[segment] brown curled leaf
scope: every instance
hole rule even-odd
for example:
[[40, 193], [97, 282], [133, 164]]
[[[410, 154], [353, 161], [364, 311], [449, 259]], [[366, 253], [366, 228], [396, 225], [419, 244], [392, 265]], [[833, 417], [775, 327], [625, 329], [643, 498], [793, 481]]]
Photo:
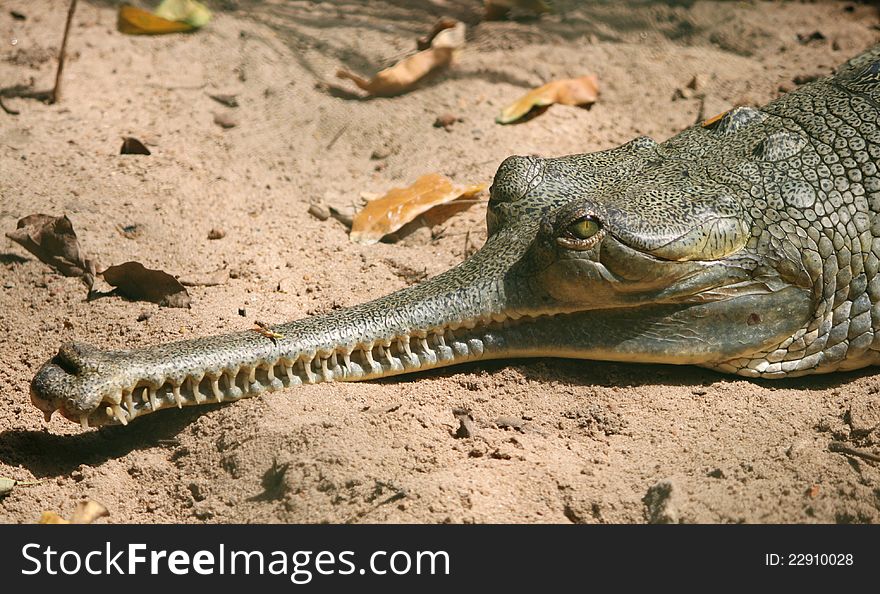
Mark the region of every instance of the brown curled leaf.
[[534, 109], [545, 107], [555, 104], [586, 107], [594, 103], [598, 97], [598, 81], [594, 74], [572, 79], [564, 79], [553, 81], [527, 93], [511, 104], [504, 108], [495, 121], [500, 124], [512, 123], [522, 118]]
[[18, 221], [16, 230], [6, 233], [7, 237], [25, 248], [43, 262], [62, 274], [71, 277], [80, 277], [90, 290], [93, 285], [96, 272], [96, 262], [85, 256], [80, 247], [70, 219], [65, 215], [59, 217], [43, 214], [33, 214], [23, 218]]
[[441, 31], [455, 27], [460, 21], [450, 17], [441, 17], [434, 25], [429, 33], [417, 39], [417, 50], [424, 50], [429, 48], [436, 37]]
[[127, 154], [146, 155], [148, 156], [152, 154], [147, 147], [139, 140], [133, 137], [123, 137], [123, 143], [120, 150], [120, 154], [127, 155]]
[[353, 242], [369, 244], [379, 241], [382, 237], [399, 229], [407, 223], [441, 205], [446, 205], [461, 198], [463, 204], [472, 204], [476, 195], [483, 191], [487, 185], [482, 184], [465, 187], [456, 185], [449, 179], [437, 173], [431, 173], [421, 177], [413, 184], [405, 188], [394, 188], [383, 196], [371, 201], [354, 217], [350, 237]]
[[343, 69], [339, 69], [336, 74], [337, 77], [351, 80], [359, 87], [372, 96], [392, 96], [404, 93], [412, 89], [418, 82], [432, 71], [447, 66], [451, 63], [454, 51], [464, 45], [465, 25], [459, 21], [454, 27], [442, 30], [434, 38], [429, 49], [421, 51], [378, 73], [371, 79], [366, 79]]
[[165, 307], [189, 308], [191, 301], [189, 294], [183, 285], [175, 278], [164, 271], [148, 269], [138, 262], [132, 261], [109, 267], [101, 273], [104, 279], [111, 285], [117, 288], [119, 293], [130, 299], [153, 302]]

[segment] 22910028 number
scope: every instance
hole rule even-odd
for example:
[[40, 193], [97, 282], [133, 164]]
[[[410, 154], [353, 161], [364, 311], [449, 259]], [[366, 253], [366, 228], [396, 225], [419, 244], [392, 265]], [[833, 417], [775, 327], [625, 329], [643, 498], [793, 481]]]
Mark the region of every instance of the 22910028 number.
[[835, 553], [791, 553], [787, 555], [787, 565], [793, 566], [797, 566], [801, 565], [806, 566], [816, 565], [821, 566], [828, 566], [841, 565], [850, 566], [854, 564], [853, 554]]

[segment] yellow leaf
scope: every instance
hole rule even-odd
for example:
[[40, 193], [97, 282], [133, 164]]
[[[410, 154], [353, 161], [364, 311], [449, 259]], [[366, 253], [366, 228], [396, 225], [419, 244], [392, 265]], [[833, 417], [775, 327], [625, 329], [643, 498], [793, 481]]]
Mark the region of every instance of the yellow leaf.
[[163, 0], [155, 11], [155, 15], [168, 20], [184, 22], [195, 28], [199, 28], [208, 23], [211, 17], [211, 12], [206, 6], [195, 0]]
[[191, 31], [195, 28], [188, 23], [169, 20], [139, 8], [128, 5], [123, 5], [119, 7], [117, 27], [120, 32], [133, 35], [153, 35]]
[[513, 103], [504, 108], [501, 113], [496, 119], [496, 123], [505, 124], [515, 122], [529, 113], [532, 109], [549, 106], [555, 103], [583, 107], [590, 105], [598, 99], [598, 84], [597, 79], [593, 74], [583, 77], [553, 81], [527, 93]]
[[450, 64], [455, 50], [464, 45], [465, 25], [459, 21], [455, 26], [442, 30], [433, 38], [430, 48], [417, 53], [378, 73], [371, 79], [366, 79], [343, 69], [339, 69], [336, 74], [337, 77], [351, 80], [360, 88], [375, 96], [393, 96], [409, 91], [416, 83], [432, 71]]
[[39, 520], [39, 524], [70, 524], [71, 522], [61, 517], [57, 513], [50, 511], [43, 511]]
[[485, 184], [466, 186], [456, 186], [451, 180], [437, 173], [431, 173], [421, 177], [413, 184], [405, 188], [395, 188], [380, 198], [371, 201], [354, 217], [350, 237], [353, 242], [369, 244], [379, 241], [382, 237], [399, 229], [404, 225], [436, 207], [458, 200], [471, 200], [486, 188]]

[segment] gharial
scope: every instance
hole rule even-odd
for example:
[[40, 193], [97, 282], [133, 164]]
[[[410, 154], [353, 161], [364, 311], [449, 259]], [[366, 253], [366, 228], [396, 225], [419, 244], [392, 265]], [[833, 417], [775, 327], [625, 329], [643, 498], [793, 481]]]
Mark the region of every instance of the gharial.
[[31, 383], [31, 401], [49, 417], [56, 410], [85, 427], [122, 422], [165, 408], [231, 400], [305, 383], [365, 380], [475, 360], [541, 356], [698, 365], [754, 378], [777, 378], [855, 369], [880, 361], [880, 45], [846, 62], [834, 76], [804, 85], [761, 108], [737, 107], [716, 120], [696, 125], [660, 144], [644, 136], [607, 151], [554, 158], [511, 156], [500, 165], [491, 187], [487, 218], [488, 239], [477, 253], [445, 273], [371, 302], [273, 327], [282, 339], [248, 331], [124, 351], [106, 351], [75, 342], [62, 345], [56, 356], [42, 366]]

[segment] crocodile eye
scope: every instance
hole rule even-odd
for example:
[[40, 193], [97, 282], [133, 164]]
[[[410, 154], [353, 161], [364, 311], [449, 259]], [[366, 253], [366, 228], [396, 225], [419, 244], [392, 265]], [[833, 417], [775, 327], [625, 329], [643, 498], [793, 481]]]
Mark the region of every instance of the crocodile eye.
[[560, 231], [556, 232], [556, 243], [565, 249], [580, 251], [585, 251], [591, 249], [605, 236], [605, 232], [599, 220], [589, 214], [576, 219], [571, 222]]
[[598, 221], [593, 218], [588, 216], [580, 219], [572, 223], [566, 228], [571, 237], [577, 240], [588, 240], [597, 234], [600, 230], [600, 225]]

